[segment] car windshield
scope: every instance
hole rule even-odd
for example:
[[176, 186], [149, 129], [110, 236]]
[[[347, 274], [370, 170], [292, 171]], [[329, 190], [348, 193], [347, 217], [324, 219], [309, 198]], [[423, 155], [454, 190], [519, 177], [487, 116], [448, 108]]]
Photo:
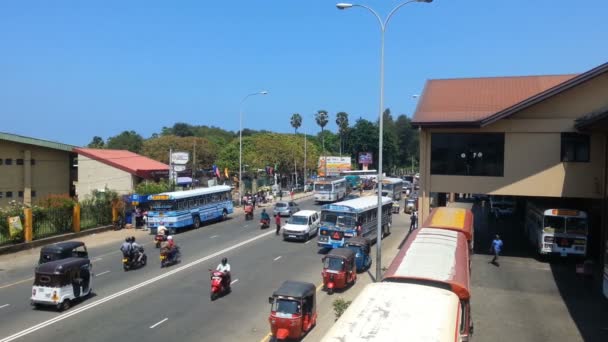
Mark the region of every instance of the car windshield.
[[299, 314], [300, 312], [301, 306], [299, 302], [294, 300], [280, 299], [278, 299], [274, 302], [272, 310], [278, 313], [289, 314]]
[[314, 186], [314, 190], [317, 191], [331, 191], [332, 189], [332, 185], [330, 184], [315, 184]]
[[562, 233], [564, 232], [565, 228], [565, 218], [560, 216], [545, 216], [544, 219], [544, 229], [549, 232]]
[[587, 218], [567, 217], [566, 220], [566, 233], [573, 234], [587, 235]]
[[279, 202], [280, 203], [276, 203], [275, 206], [275, 207], [280, 208], [284, 208], [288, 206], [287, 203]]
[[292, 217], [288, 219], [287, 223], [295, 225], [307, 225], [308, 223], [308, 217], [302, 216], [292, 216]]
[[344, 267], [344, 260], [339, 258], [336, 258], [328, 257], [324, 259], [324, 268], [329, 270], [338, 271], [342, 271]]

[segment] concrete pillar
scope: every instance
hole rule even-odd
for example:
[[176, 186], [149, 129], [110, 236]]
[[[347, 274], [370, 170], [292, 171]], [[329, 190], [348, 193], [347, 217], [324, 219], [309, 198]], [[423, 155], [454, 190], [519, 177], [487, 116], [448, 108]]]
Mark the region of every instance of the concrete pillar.
[[455, 193], [451, 192], [449, 194], [449, 202], [451, 203], [455, 202]]
[[79, 204], [75, 204], [73, 208], [73, 214], [72, 227], [74, 232], [76, 233], [80, 232], [81, 225], [80, 214], [80, 206]]
[[424, 222], [430, 211], [430, 188], [431, 184], [430, 175], [430, 134], [427, 130], [419, 129], [420, 155], [420, 163], [419, 167], [420, 179], [419, 183], [420, 187], [419, 191], [418, 216], [419, 222]]
[[32, 198], [31, 194], [32, 188], [31, 163], [31, 150], [25, 150], [24, 153], [24, 176], [23, 174], [24, 179], [23, 200], [24, 204], [28, 206], [32, 206]]
[[25, 208], [24, 211], [25, 222], [24, 223], [24, 236], [25, 242], [31, 242], [33, 239], [33, 226], [32, 213], [32, 209], [30, 208]]

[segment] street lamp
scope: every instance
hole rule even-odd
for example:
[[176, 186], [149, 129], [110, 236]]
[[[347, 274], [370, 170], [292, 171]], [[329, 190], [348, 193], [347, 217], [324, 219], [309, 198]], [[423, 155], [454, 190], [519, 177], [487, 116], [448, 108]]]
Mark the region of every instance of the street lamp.
[[240, 113], [239, 136], [239, 204], [242, 205], [243, 192], [242, 175], [242, 132], [243, 110], [243, 104], [249, 97], [257, 95], [267, 95], [268, 91], [264, 90], [259, 92], [249, 94], [244, 97], [240, 103], [240, 108], [239, 113]]
[[382, 183], [383, 143], [383, 130], [384, 74], [384, 46], [386, 26], [396, 11], [405, 5], [410, 3], [417, 2], [431, 3], [433, 0], [411, 0], [400, 4], [391, 10], [384, 21], [375, 10], [365, 5], [346, 3], [339, 3], [335, 5], [338, 9], [343, 10], [355, 7], [360, 7], [365, 9], [372, 13], [377, 19], [379, 23], [381, 31], [381, 43], [380, 66], [380, 92], [379, 115], [379, 152], [377, 186], [378, 194], [377, 229], [377, 241], [376, 246], [377, 250], [376, 267], [376, 282], [381, 281], [382, 269], [381, 265], [382, 209]]

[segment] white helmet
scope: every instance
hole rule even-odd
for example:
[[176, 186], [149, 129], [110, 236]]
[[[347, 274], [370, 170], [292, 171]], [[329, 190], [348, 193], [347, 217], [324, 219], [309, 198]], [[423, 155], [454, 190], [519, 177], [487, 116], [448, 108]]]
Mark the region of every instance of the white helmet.
[[167, 239], [168, 240], [173, 240], [173, 237], [172, 236], [168, 236]]

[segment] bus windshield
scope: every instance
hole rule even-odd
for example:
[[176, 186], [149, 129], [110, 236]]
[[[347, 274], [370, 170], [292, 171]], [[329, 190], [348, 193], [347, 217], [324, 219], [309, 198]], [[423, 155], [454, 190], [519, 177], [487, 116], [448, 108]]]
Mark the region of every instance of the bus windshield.
[[354, 228], [356, 225], [355, 217], [352, 215], [347, 215], [341, 215], [337, 217], [336, 226], [340, 228]]
[[566, 220], [566, 233], [573, 234], [587, 235], [587, 219], [585, 218], [571, 217], [567, 217]]
[[565, 230], [565, 218], [560, 216], [545, 216], [544, 219], [544, 229], [549, 231], [550, 232], [559, 233], [563, 233]]
[[317, 191], [332, 191], [332, 184], [315, 184], [315, 186], [314, 190]]
[[338, 217], [338, 213], [334, 212], [323, 211], [321, 214], [321, 223], [324, 224], [332, 225], [332, 226], [336, 225], [336, 222]]
[[171, 201], [153, 201], [151, 202], [150, 203], [150, 208], [155, 211], [166, 210], [170, 210], [174, 208], [175, 202]]

